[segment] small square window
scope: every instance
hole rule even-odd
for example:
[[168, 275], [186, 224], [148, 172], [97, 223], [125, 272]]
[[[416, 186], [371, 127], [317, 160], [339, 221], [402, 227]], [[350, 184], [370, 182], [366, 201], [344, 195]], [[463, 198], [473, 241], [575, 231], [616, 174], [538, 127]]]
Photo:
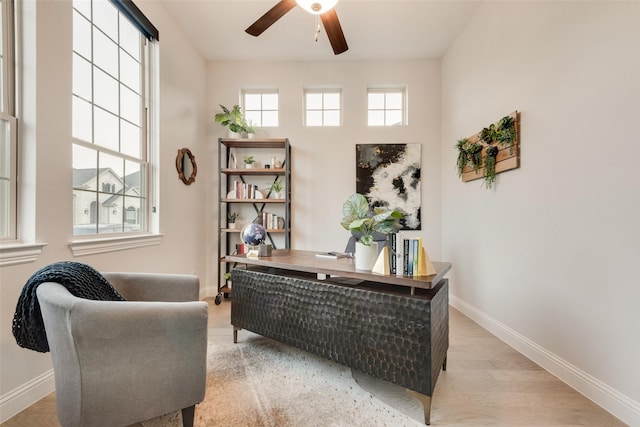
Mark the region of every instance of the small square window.
[[252, 126], [269, 127], [276, 127], [279, 125], [278, 102], [278, 92], [275, 90], [242, 90], [242, 98], [243, 110], [247, 120]]
[[398, 126], [406, 124], [406, 88], [368, 88], [368, 126]]
[[309, 89], [305, 91], [305, 126], [341, 126], [341, 91], [338, 89]]

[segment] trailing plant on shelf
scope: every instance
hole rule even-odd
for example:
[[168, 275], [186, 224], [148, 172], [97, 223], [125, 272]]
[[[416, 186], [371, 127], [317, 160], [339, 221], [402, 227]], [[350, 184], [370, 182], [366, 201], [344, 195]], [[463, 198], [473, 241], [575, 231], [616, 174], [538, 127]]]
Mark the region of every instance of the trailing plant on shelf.
[[497, 128], [497, 140], [501, 146], [509, 146], [510, 150], [510, 154], [512, 154], [515, 141], [516, 141], [516, 132], [515, 121], [513, 117], [509, 116], [504, 116], [499, 122]]
[[495, 183], [496, 169], [496, 161], [499, 150], [497, 146], [493, 145], [488, 147], [485, 154], [484, 165], [484, 183], [487, 189], [491, 189]]
[[493, 124], [486, 128], [483, 128], [479, 135], [479, 139], [485, 144], [490, 145], [498, 142], [502, 147], [509, 146], [512, 152], [514, 144], [516, 140], [516, 131], [514, 118], [510, 116], [504, 116], [497, 124]]
[[465, 138], [457, 141], [456, 147], [458, 150], [457, 166], [458, 176], [461, 177], [466, 166], [470, 165], [476, 173], [482, 167], [482, 152], [483, 146], [477, 142], [471, 143]]
[[340, 224], [348, 231], [357, 232], [362, 234], [359, 240], [360, 243], [366, 246], [370, 246], [374, 242], [373, 233], [376, 232], [386, 234], [398, 231], [401, 227], [400, 221], [403, 217], [401, 212], [383, 207], [377, 207], [371, 208], [365, 196], [358, 193], [354, 193], [347, 198], [343, 205], [343, 217]]
[[223, 126], [229, 126], [229, 131], [237, 133], [243, 133], [248, 132], [246, 128], [247, 124], [243, 113], [239, 105], [234, 105], [231, 110], [224, 106], [220, 104], [222, 112], [215, 114], [214, 118], [215, 122], [219, 123]]

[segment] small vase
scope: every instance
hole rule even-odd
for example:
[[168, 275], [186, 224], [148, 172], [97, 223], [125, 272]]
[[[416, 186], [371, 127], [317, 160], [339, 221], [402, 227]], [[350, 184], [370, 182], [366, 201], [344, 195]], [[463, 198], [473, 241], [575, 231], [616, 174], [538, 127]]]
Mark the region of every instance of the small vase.
[[254, 165], [252, 162], [251, 164], [247, 163], [245, 165], [246, 170], [247, 169], [251, 169], [255, 166]]
[[240, 134], [238, 132], [234, 132], [230, 130], [228, 132], [228, 138], [232, 139], [239, 138], [240, 138]]
[[378, 255], [378, 242], [373, 242], [370, 246], [366, 246], [356, 241], [355, 250], [355, 268], [358, 270], [362, 270], [371, 271], [377, 259]]
[[247, 133], [247, 138], [250, 139], [254, 139], [255, 137], [255, 133]]
[[228, 223], [228, 228], [231, 229], [235, 229], [236, 227], [236, 223]]

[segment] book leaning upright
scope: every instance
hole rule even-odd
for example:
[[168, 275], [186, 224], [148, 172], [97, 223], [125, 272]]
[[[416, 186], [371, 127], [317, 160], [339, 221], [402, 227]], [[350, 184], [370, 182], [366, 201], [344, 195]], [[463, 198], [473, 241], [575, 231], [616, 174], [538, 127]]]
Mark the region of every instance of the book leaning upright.
[[395, 252], [396, 259], [396, 276], [402, 277], [404, 273], [403, 274], [404, 268], [404, 242], [403, 236], [401, 232], [396, 232], [396, 254]]

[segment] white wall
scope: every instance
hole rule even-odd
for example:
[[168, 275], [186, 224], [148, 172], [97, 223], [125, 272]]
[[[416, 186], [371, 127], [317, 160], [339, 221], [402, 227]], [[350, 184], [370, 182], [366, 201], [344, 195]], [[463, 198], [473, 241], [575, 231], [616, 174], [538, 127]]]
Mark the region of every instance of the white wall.
[[11, 333], [11, 321], [22, 286], [36, 270], [50, 263], [62, 260], [73, 260], [90, 264], [100, 270], [139, 271], [198, 274], [205, 284], [205, 232], [206, 228], [204, 199], [207, 192], [205, 173], [200, 172], [195, 183], [188, 187], [178, 180], [175, 164], [177, 149], [188, 146], [196, 156], [200, 170], [210, 169], [210, 160], [205, 154], [206, 106], [204, 90], [206, 83], [205, 63], [177, 27], [160, 2], [152, 1], [136, 1], [137, 5], [143, 10], [160, 31], [160, 179], [160, 231], [164, 236], [159, 246], [74, 258], [68, 246], [72, 240], [71, 143], [71, 1], [26, 1], [23, 8], [37, 15], [37, 29], [32, 24], [25, 28], [37, 45], [25, 52], [25, 70], [31, 78], [24, 82], [29, 86], [24, 95], [35, 93], [35, 97], [24, 101], [33, 104], [34, 114], [27, 111], [20, 117], [27, 136], [33, 135], [36, 175], [36, 240], [48, 244], [36, 262], [0, 268], [0, 422], [53, 390], [50, 356], [18, 347]]
[[[440, 252], [440, 110], [440, 61], [395, 61], [391, 62], [291, 62], [243, 63], [218, 62], [209, 64], [207, 97], [210, 118], [219, 110], [218, 104], [229, 106], [238, 103], [240, 88], [277, 88], [279, 92], [280, 123], [278, 128], [266, 128], [257, 136], [288, 137], [292, 146], [292, 247], [297, 249], [330, 250], [343, 250], [350, 234], [340, 226], [343, 202], [355, 189], [355, 145], [361, 143], [422, 143], [422, 231], [416, 233], [425, 238], [426, 247], [432, 257], [439, 260]], [[409, 115], [409, 126], [384, 128], [367, 126], [367, 85], [404, 84], [408, 85]], [[343, 101], [343, 127], [303, 127], [303, 89], [312, 85], [324, 85], [342, 88]], [[227, 129], [212, 121], [208, 135], [212, 147], [216, 146], [218, 137], [227, 135]], [[211, 187], [216, 188], [217, 174], [212, 170]], [[208, 259], [216, 259], [213, 253]]]
[[[442, 112], [442, 224], [443, 258], [453, 262], [451, 289], [454, 304], [629, 423], [640, 426], [640, 342], [638, 338], [640, 289], [637, 285], [640, 274], [640, 167], [640, 144], [638, 126], [640, 115], [640, 2], [485, 2], [443, 59]], [[515, 110], [521, 111], [522, 147], [521, 168], [499, 175], [495, 192], [481, 188], [481, 181], [462, 183], [455, 174], [456, 140], [470, 135]]]

